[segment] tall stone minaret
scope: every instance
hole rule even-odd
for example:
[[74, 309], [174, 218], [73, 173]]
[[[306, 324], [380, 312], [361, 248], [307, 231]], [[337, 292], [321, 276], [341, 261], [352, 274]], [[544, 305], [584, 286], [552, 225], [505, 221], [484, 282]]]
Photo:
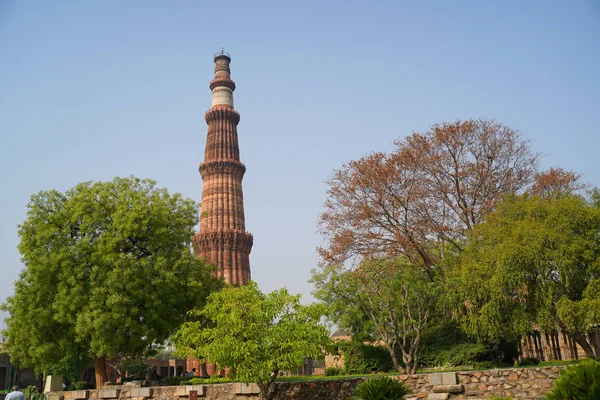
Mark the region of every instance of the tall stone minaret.
[[247, 285], [250, 279], [249, 255], [253, 244], [253, 236], [245, 230], [245, 221], [243, 200], [242, 181], [246, 168], [240, 161], [237, 128], [241, 116], [233, 107], [234, 81], [230, 79], [230, 55], [222, 50], [214, 56], [215, 68], [215, 78], [209, 83], [212, 94], [212, 108], [204, 114], [208, 129], [204, 159], [199, 168], [200, 174], [203, 180], [202, 203], [199, 232], [193, 238], [196, 254], [217, 267], [217, 275], [230, 284]]

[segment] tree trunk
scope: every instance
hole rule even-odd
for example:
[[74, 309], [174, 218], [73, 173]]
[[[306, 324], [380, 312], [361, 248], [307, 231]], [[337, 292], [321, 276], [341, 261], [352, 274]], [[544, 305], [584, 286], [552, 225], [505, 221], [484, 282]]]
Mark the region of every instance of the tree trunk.
[[201, 373], [202, 378], [208, 378], [209, 376], [207, 372], [206, 361], [206, 359], [205, 359], [200, 363]]
[[264, 400], [272, 400], [275, 396], [275, 391], [269, 391], [270, 384], [261, 383], [257, 383], [258, 386], [260, 391], [261, 399]]
[[418, 366], [418, 359], [415, 357], [413, 357], [412, 365], [410, 374], [416, 374], [416, 373]]
[[403, 367], [399, 364], [397, 355], [393, 345], [386, 344], [386, 347], [390, 356], [391, 357], [394, 368], [399, 372], [403, 372]]
[[96, 383], [96, 388], [98, 389], [102, 387], [105, 383], [106, 381], [106, 373], [105, 358], [103, 357], [95, 357], [94, 360], [95, 377]]
[[571, 334], [571, 336], [577, 344], [579, 344], [584, 351], [588, 359], [595, 359], [596, 357], [594, 351], [584, 335], [580, 334]]

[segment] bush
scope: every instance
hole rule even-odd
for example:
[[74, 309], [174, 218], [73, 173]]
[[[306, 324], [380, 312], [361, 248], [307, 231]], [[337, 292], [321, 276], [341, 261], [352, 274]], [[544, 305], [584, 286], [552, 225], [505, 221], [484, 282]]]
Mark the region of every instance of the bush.
[[484, 345], [479, 343], [461, 343], [448, 346], [429, 346], [423, 350], [420, 361], [420, 365], [426, 367], [453, 366], [459, 366], [472, 365], [477, 362], [483, 361], [488, 351]]
[[515, 366], [519, 367], [530, 366], [538, 365], [540, 364], [540, 360], [536, 358], [524, 358], [515, 363]]
[[230, 383], [232, 379], [220, 377], [214, 377], [206, 378], [196, 377], [188, 380], [181, 381], [179, 384], [182, 385], [194, 385], [211, 384]]
[[75, 383], [74, 382], [74, 386], [75, 390], [86, 390], [93, 389], [94, 387], [94, 385], [86, 381], [80, 381]]
[[181, 382], [186, 381], [190, 379], [190, 377], [182, 376], [170, 376], [159, 380], [159, 384], [162, 386], [176, 386], [180, 384]]
[[382, 377], [378, 378], [372, 378], [367, 380], [356, 387], [353, 392], [354, 396], [351, 399], [362, 400], [399, 400], [412, 392], [411, 388], [403, 382], [398, 381], [387, 377]]
[[342, 374], [342, 368], [338, 367], [329, 367], [325, 369], [325, 376], [337, 376]]
[[31, 400], [33, 396], [37, 394], [37, 387], [33, 385], [31, 385], [29, 386], [23, 390], [23, 393], [24, 395], [27, 400]]
[[362, 374], [376, 372], [386, 372], [395, 371], [391, 358], [388, 351], [384, 347], [365, 344], [355, 341], [341, 342], [339, 346], [344, 358], [344, 372], [347, 374]]
[[476, 362], [472, 364], [473, 369], [478, 370], [492, 369], [496, 368], [503, 367], [503, 365], [497, 362], [491, 361], [482, 361], [480, 362]]
[[446, 321], [439, 324], [431, 326], [422, 334], [422, 344], [419, 353], [419, 365], [423, 367], [468, 366], [475, 366], [482, 362], [489, 362], [489, 368], [512, 364], [519, 352], [515, 343], [502, 341], [498, 343], [489, 344], [479, 343], [467, 336], [454, 321]]
[[555, 381], [552, 391], [546, 395], [546, 400], [570, 400], [574, 399], [581, 400], [595, 400], [600, 399], [600, 362], [593, 360], [586, 360], [576, 365], [569, 367], [561, 373], [559, 379]]

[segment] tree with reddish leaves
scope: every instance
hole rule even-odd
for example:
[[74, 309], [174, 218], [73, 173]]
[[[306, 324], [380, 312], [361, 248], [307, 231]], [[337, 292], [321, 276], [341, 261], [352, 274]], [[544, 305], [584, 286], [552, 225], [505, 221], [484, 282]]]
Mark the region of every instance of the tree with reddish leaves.
[[561, 168], [551, 168], [548, 170], [536, 174], [534, 183], [529, 190], [530, 194], [545, 198], [552, 198], [561, 197], [584, 189], [588, 186], [580, 181], [581, 175], [570, 171], [566, 171]]
[[318, 226], [326, 241], [326, 245], [318, 250], [326, 265], [341, 265], [351, 260], [358, 261], [371, 257], [405, 255], [412, 263], [421, 266], [433, 280], [433, 267], [446, 257], [447, 253], [461, 250], [465, 233], [492, 211], [503, 195], [524, 190], [534, 181], [539, 155], [531, 151], [529, 142], [517, 131], [495, 121], [485, 120], [469, 120], [437, 124], [424, 134], [416, 133], [395, 142], [397, 148], [390, 154], [374, 153], [346, 164], [328, 181], [328, 198]]

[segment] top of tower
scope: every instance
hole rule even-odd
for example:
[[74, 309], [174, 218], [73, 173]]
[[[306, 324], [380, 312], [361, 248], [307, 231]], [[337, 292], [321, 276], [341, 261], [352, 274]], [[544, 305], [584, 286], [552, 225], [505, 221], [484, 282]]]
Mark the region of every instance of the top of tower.
[[219, 58], [224, 58], [228, 59], [229, 63], [231, 61], [231, 57], [230, 54], [224, 51], [224, 48], [220, 48], [222, 49], [218, 52], [214, 54], [214, 59], [215, 63]]

